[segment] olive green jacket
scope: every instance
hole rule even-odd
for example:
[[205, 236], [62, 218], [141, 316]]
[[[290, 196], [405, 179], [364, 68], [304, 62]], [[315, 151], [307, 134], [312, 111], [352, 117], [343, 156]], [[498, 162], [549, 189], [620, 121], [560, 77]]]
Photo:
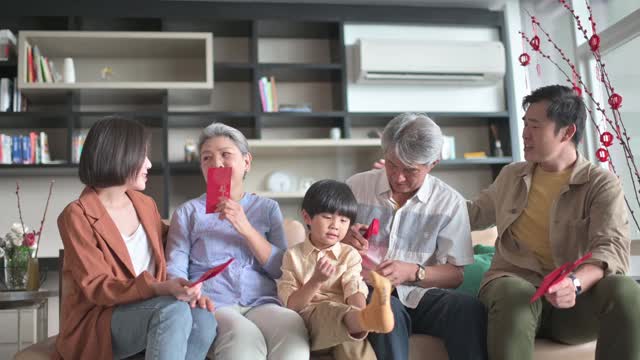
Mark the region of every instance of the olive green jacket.
[[[578, 153], [578, 158], [570, 176], [568, 184], [563, 187], [558, 197], [551, 206], [549, 238], [551, 243], [552, 255], [555, 266], [559, 266], [569, 261], [573, 262], [588, 252], [592, 252], [592, 258], [586, 263], [600, 263], [604, 265], [605, 275], [626, 273], [629, 268], [630, 247], [629, 228], [629, 216], [620, 182], [614, 174], [605, 169], [595, 165]], [[467, 202], [472, 231], [496, 225], [498, 232], [496, 243], [496, 253], [490, 269], [486, 272], [481, 287], [496, 278], [508, 275], [518, 276], [538, 286], [545, 274], [538, 260], [526, 246], [514, 240], [509, 229], [526, 207], [533, 174], [536, 164], [528, 162], [518, 162], [504, 167], [492, 185], [481, 193], [476, 199]]]

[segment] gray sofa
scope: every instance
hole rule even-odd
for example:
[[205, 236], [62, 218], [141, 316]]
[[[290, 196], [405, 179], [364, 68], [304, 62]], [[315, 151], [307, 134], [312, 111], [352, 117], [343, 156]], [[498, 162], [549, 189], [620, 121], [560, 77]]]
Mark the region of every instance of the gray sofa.
[[[579, 345], [565, 345], [546, 340], [538, 339], [535, 346], [534, 360], [595, 360], [595, 350], [596, 342]], [[410, 360], [421, 360], [425, 358], [425, 354], [429, 354], [429, 360], [448, 360], [448, 355], [441, 340], [427, 335], [412, 335], [410, 339]], [[33, 345], [16, 354], [14, 360], [44, 360], [49, 359], [55, 345], [55, 336]], [[302, 224], [293, 220], [285, 220], [285, 232], [290, 246], [304, 240], [305, 230]], [[493, 245], [497, 235], [494, 228], [485, 231], [473, 232], [472, 237], [474, 244]], [[330, 356], [325, 353], [313, 353], [312, 360], [331, 360]], [[61, 295], [65, 284], [61, 284]]]

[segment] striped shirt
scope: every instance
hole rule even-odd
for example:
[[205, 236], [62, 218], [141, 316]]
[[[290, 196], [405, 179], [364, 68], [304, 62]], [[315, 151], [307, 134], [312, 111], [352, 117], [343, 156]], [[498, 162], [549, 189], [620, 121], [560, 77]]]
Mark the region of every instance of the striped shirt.
[[[368, 257], [375, 260], [382, 261], [389, 259], [421, 264], [427, 266], [450, 263], [459, 267], [473, 263], [473, 253], [468, 215], [465, 199], [455, 190], [437, 178], [427, 175], [422, 186], [400, 209], [391, 198], [392, 193], [384, 168], [357, 174], [347, 180], [358, 201], [357, 223], [368, 224], [375, 218], [380, 220], [380, 232], [369, 240], [370, 247]], [[397, 290], [401, 302], [407, 307], [415, 308], [428, 289], [409, 285], [398, 285]], [[362, 267], [372, 266], [372, 262], [364, 261]]]

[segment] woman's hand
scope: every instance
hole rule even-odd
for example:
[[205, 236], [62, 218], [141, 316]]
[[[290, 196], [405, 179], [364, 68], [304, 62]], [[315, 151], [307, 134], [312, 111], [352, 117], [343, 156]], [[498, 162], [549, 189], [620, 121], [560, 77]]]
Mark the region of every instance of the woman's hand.
[[153, 284], [153, 288], [155, 293], [160, 296], [168, 295], [173, 296], [177, 299], [183, 301], [188, 302], [199, 299], [201, 296], [201, 288], [202, 284], [198, 284], [193, 287], [188, 287], [189, 281], [182, 278], [176, 278]]
[[215, 310], [215, 305], [213, 301], [208, 297], [204, 295], [202, 295], [199, 299], [190, 301], [190, 304], [191, 308], [195, 308], [197, 306], [203, 309], [207, 309], [209, 312], [213, 313]]
[[253, 229], [252, 225], [250, 224], [242, 207], [239, 203], [233, 200], [226, 198], [222, 198], [216, 208], [216, 212], [218, 212], [220, 220], [228, 220], [237, 232], [246, 238]]

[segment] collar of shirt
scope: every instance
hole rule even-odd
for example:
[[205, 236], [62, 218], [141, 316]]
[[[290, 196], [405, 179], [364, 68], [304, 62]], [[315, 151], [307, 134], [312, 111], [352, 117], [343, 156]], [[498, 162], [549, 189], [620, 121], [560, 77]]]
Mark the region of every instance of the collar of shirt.
[[310, 238], [310, 233], [306, 238], [304, 242], [302, 250], [303, 256], [307, 257], [313, 253], [319, 253], [317, 254], [323, 253], [332, 255], [334, 259], [338, 259], [340, 255], [341, 251], [341, 243], [337, 242], [333, 245], [327, 248], [323, 249], [318, 249], [311, 243]]
[[[588, 182], [591, 174], [590, 161], [583, 156], [578, 150], [577, 152], [577, 160], [573, 166], [569, 180], [569, 185], [577, 185], [584, 184]], [[532, 162], [528, 162], [526, 166], [522, 167], [522, 168], [518, 174], [521, 178], [530, 179], [532, 176], [537, 164]]]
[[[391, 200], [391, 204], [397, 211], [397, 204], [392, 199], [392, 194], [390, 186], [387, 177], [386, 172], [383, 168], [379, 175], [377, 183], [375, 189], [377, 195], [380, 196], [386, 197]], [[426, 203], [429, 197], [431, 190], [431, 177], [428, 173], [424, 179], [423, 183], [416, 193], [410, 199], [417, 197], [418, 200], [423, 203]]]

